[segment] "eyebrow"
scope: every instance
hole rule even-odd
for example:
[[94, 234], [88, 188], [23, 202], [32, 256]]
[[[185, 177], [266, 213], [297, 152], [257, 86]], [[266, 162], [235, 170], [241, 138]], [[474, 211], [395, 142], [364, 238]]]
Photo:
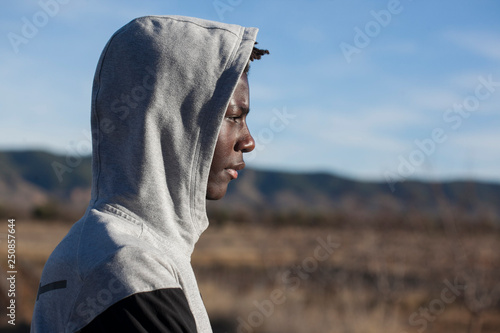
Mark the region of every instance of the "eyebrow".
[[243, 106], [239, 106], [233, 105], [235, 106], [230, 107], [234, 113], [236, 110], [241, 112], [243, 114], [241, 115], [246, 115], [250, 112], [250, 108], [248, 107]]

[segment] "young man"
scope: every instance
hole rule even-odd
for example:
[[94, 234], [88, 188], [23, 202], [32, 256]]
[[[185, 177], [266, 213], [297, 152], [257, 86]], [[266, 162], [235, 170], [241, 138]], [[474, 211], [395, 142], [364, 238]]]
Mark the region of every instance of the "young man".
[[243, 154], [254, 149], [255, 144], [246, 124], [249, 102], [247, 74], [249, 61], [269, 52], [254, 48], [257, 29], [177, 16], [149, 16], [134, 20], [116, 32], [105, 47], [96, 70], [92, 95], [93, 167], [92, 195], [89, 206], [83, 218], [77, 222], [49, 258], [42, 275], [31, 328], [33, 332], [212, 332], [189, 260], [196, 241], [209, 224], [206, 214], [206, 199], [219, 199], [224, 196], [229, 180], [237, 178], [239, 170], [244, 167]]

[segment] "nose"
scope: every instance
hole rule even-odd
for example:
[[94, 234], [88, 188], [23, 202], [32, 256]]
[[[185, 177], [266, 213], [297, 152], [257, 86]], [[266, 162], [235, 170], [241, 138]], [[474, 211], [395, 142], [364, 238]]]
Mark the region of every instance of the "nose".
[[250, 133], [249, 129], [245, 126], [246, 131], [243, 134], [237, 144], [236, 149], [237, 151], [241, 151], [245, 153], [252, 152], [255, 148], [255, 143], [254, 139]]

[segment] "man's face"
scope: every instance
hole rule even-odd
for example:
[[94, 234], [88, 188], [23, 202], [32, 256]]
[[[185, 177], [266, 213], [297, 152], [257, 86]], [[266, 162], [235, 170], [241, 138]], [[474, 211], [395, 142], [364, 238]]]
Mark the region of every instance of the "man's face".
[[243, 153], [250, 152], [255, 148], [255, 142], [248, 129], [246, 119], [249, 109], [249, 90], [247, 74], [243, 74], [238, 81], [235, 91], [231, 98], [221, 126], [213, 157], [208, 181], [206, 198], [210, 200], [216, 200], [220, 199], [225, 195], [229, 181], [238, 177], [238, 170], [244, 169]]

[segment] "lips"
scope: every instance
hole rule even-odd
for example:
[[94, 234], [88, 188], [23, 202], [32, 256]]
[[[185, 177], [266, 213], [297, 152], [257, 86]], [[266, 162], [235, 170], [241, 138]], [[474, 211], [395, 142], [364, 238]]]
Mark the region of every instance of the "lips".
[[230, 175], [232, 179], [237, 179], [238, 175], [238, 172], [236, 170], [232, 169], [226, 169], [226, 170]]
[[243, 169], [245, 167], [245, 163], [243, 162], [236, 164], [229, 167], [225, 169], [228, 172], [232, 179], [237, 179], [238, 177], [238, 171]]

